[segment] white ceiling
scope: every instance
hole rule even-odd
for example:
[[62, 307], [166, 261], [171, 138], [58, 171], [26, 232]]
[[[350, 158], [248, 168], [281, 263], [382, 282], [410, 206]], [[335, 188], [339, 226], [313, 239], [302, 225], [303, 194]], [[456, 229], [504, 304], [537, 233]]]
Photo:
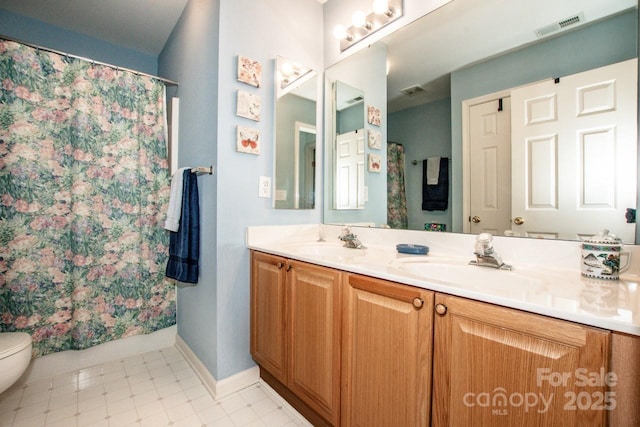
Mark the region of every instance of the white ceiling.
[[160, 53], [189, 0], [0, 0], [1, 8], [72, 31], [93, 37], [118, 45], [156, 56]]

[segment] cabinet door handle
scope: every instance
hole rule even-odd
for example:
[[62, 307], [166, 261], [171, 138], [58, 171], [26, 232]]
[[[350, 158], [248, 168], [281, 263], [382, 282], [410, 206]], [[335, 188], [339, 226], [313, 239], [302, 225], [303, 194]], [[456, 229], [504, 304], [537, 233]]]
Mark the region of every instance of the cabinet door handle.
[[444, 305], [439, 303], [440, 304], [436, 304], [435, 309], [436, 313], [441, 316], [445, 315], [447, 311], [447, 306]]
[[417, 309], [421, 309], [423, 306], [424, 302], [422, 298], [416, 297], [415, 297], [412, 302], [414, 307]]
[[276, 265], [278, 269], [282, 269], [284, 267], [284, 263], [282, 262], [278, 262]]
[[292, 264], [288, 264], [286, 270], [287, 272], [291, 270], [293, 268]]

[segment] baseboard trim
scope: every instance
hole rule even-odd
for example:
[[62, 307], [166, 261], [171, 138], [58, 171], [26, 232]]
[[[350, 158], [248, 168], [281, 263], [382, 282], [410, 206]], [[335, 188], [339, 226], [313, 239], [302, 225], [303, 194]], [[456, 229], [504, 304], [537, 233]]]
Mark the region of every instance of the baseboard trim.
[[178, 327], [174, 325], [146, 335], [137, 335], [108, 342], [83, 350], [72, 350], [55, 353], [33, 359], [28, 369], [18, 382], [22, 384], [35, 382], [65, 373], [72, 372], [112, 361], [122, 359], [146, 352], [174, 346]]
[[255, 384], [259, 382], [259, 368], [256, 366], [243, 371], [222, 380], [218, 381], [214, 377], [181, 337], [177, 334], [175, 346], [196, 373], [215, 400], [220, 399], [231, 394]]

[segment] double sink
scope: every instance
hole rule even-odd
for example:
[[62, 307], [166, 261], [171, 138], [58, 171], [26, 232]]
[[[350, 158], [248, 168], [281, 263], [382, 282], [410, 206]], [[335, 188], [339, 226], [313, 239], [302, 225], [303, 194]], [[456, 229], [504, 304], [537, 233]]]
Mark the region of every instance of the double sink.
[[317, 262], [358, 272], [364, 269], [387, 273], [393, 280], [394, 276], [451, 285], [461, 285], [470, 290], [482, 291], [487, 289], [498, 290], [507, 290], [524, 287], [529, 291], [542, 291], [547, 288], [548, 271], [543, 275], [530, 268], [519, 268], [509, 271], [486, 267], [480, 267], [468, 264], [474, 254], [466, 258], [453, 256], [430, 255], [410, 255], [397, 253], [394, 247], [369, 247], [360, 249], [345, 248], [342, 243], [330, 242], [305, 242], [282, 245], [283, 252], [297, 256], [304, 261]]

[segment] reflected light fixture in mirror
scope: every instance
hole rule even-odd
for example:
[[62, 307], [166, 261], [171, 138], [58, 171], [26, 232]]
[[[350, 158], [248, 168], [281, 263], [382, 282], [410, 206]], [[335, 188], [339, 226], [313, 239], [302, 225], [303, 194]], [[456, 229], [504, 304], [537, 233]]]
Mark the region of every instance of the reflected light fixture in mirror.
[[299, 86], [315, 75], [310, 68], [301, 65], [288, 60], [281, 60], [278, 65], [277, 76], [278, 81], [277, 86], [278, 91], [277, 98], [285, 94], [291, 90]]
[[372, 7], [373, 11], [368, 14], [360, 10], [355, 11], [352, 16], [352, 25], [348, 28], [343, 25], [338, 25], [334, 28], [333, 35], [340, 40], [340, 50], [343, 51], [354, 44], [401, 17], [403, 13], [402, 4], [402, 0], [374, 0]]

